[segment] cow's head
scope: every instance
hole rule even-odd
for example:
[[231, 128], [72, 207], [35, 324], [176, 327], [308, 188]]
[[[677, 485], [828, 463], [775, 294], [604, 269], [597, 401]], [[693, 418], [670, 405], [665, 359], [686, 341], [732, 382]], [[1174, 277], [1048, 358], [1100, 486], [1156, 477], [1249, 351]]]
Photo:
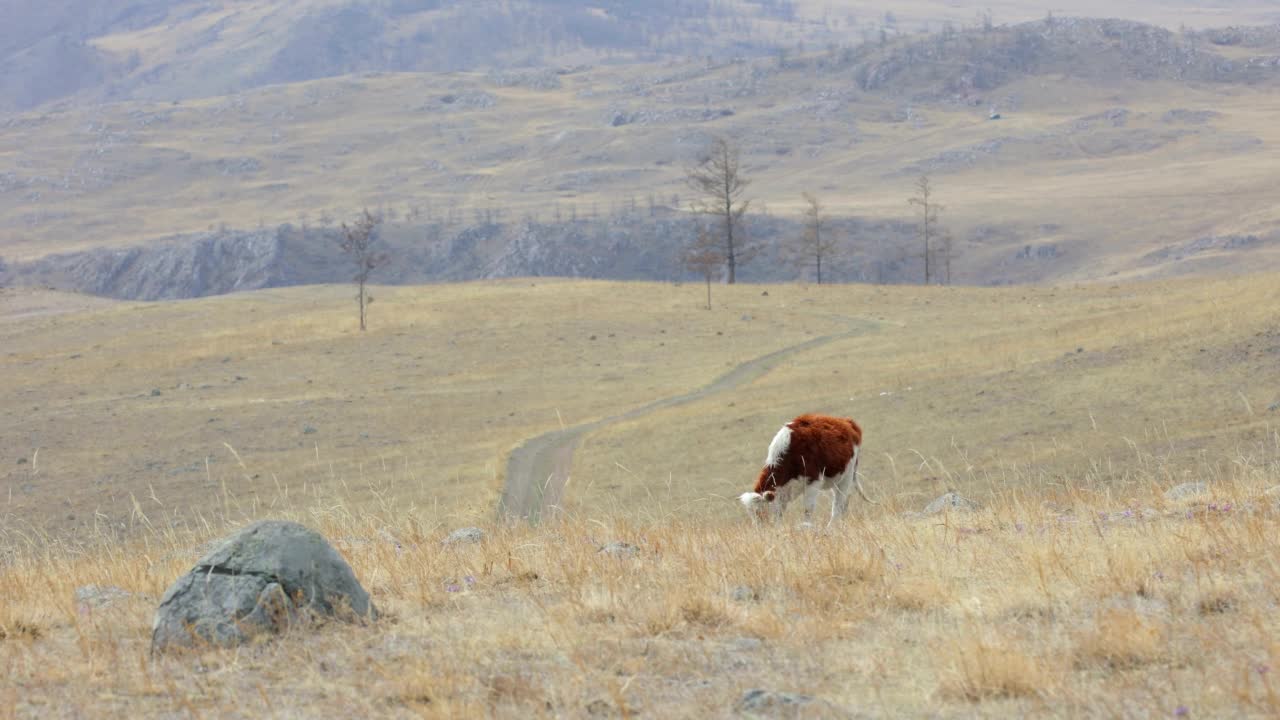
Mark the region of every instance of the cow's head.
[[747, 492], [740, 495], [739, 500], [747, 510], [751, 517], [757, 521], [766, 521], [770, 514], [770, 510], [774, 508], [774, 503], [776, 499], [776, 491], [768, 490], [764, 492]]

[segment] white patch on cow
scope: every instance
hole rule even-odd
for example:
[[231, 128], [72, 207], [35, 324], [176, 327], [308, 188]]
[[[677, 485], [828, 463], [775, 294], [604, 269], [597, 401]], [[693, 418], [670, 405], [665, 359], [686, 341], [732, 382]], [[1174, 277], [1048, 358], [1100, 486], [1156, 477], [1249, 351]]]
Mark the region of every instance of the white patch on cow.
[[765, 463], [769, 467], [776, 467], [785, 455], [790, 445], [792, 433], [792, 428], [788, 425], [784, 425], [778, 432], [770, 443]]

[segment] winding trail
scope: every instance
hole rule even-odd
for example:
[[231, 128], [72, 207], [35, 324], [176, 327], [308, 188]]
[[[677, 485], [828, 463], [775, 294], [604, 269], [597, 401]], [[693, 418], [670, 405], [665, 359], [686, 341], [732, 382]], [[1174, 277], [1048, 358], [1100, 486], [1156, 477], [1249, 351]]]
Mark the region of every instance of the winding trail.
[[765, 375], [791, 356], [840, 340], [864, 335], [881, 327], [882, 323], [862, 319], [839, 317], [851, 325], [851, 330], [818, 337], [771, 352], [740, 364], [708, 384], [683, 394], [660, 399], [616, 415], [542, 434], [527, 441], [513, 451], [509, 457], [503, 493], [498, 506], [499, 518], [517, 518], [536, 523], [547, 509], [559, 506], [570, 475], [574, 451], [585, 435], [614, 423], [632, 420], [658, 410], [679, 406], [746, 385]]

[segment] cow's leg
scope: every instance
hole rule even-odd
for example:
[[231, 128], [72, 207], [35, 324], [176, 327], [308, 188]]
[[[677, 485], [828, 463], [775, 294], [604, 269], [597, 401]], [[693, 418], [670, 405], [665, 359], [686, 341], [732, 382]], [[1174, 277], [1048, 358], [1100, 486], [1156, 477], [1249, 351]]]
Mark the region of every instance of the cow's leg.
[[832, 524], [846, 513], [850, 495], [857, 486], [857, 475], [858, 457], [860, 448], [855, 445], [852, 459], [835, 484], [831, 520]]
[[817, 500], [821, 487], [820, 481], [816, 481], [810, 482], [803, 478], [798, 478], [797, 481], [806, 483], [804, 493], [804, 521], [807, 523], [811, 521], [816, 507]]

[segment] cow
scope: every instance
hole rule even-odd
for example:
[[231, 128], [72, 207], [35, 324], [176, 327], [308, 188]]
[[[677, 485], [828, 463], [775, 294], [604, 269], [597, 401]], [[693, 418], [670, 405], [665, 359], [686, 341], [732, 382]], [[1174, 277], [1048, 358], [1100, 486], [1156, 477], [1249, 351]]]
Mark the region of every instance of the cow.
[[865, 493], [856, 475], [863, 431], [853, 419], [816, 414], [803, 414], [787, 423], [777, 432], [769, 446], [765, 464], [758, 477], [753, 491], [742, 494], [738, 500], [759, 520], [765, 520], [772, 512], [773, 518], [780, 518], [790, 500], [803, 492], [805, 521], [811, 521], [819, 490], [830, 489], [834, 493], [831, 522], [842, 516], [847, 508], [850, 492], [855, 489], [868, 502], [874, 503]]

